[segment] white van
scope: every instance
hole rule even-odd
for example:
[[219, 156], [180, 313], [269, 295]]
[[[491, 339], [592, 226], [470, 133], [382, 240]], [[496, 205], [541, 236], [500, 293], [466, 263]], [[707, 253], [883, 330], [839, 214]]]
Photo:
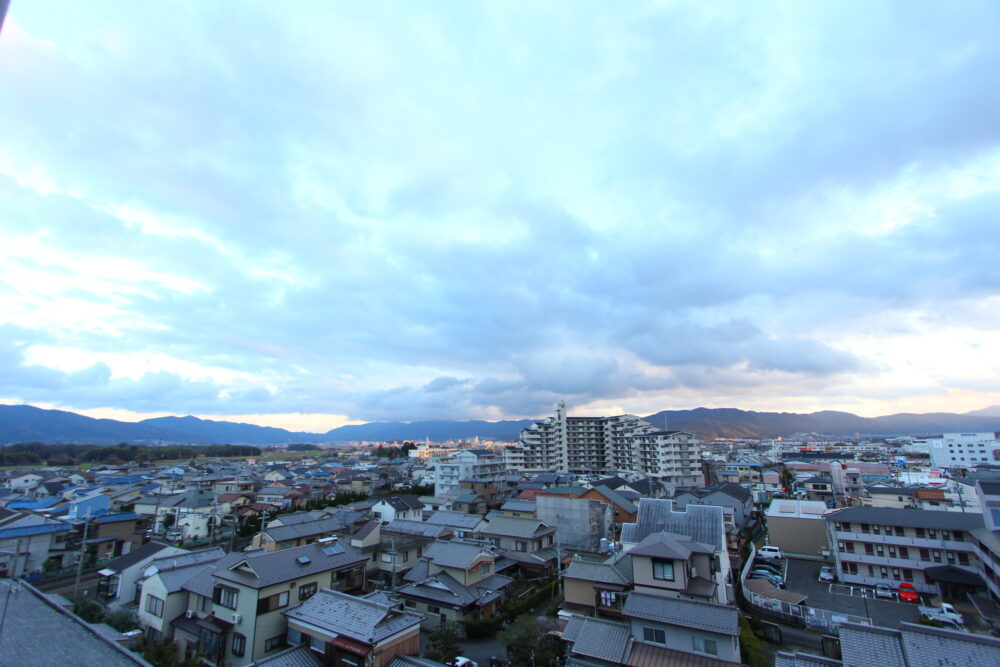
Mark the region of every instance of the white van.
[[772, 559], [781, 559], [785, 557], [780, 547], [767, 545], [761, 547], [757, 552], [757, 556], [761, 558]]

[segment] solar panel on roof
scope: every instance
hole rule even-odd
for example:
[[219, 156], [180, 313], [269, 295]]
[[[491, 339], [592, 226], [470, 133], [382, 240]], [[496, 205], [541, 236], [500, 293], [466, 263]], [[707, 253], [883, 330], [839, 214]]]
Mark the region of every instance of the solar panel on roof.
[[336, 543], [334, 544], [322, 547], [322, 552], [328, 556], [332, 556], [340, 554], [345, 553], [343, 547], [339, 544]]

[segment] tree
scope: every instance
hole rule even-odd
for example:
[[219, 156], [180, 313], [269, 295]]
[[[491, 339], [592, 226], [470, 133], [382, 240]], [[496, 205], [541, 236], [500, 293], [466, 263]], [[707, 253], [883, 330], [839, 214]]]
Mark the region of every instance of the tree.
[[555, 665], [558, 657], [558, 650], [554, 640], [546, 636], [534, 617], [530, 614], [524, 614], [518, 618], [498, 635], [507, 647], [508, 651], [508, 659], [514, 667], [541, 667], [547, 665]]
[[454, 623], [442, 622], [438, 630], [429, 635], [430, 643], [425, 655], [429, 659], [448, 664], [453, 664], [454, 660], [459, 656], [461, 651], [460, 642], [461, 638]]

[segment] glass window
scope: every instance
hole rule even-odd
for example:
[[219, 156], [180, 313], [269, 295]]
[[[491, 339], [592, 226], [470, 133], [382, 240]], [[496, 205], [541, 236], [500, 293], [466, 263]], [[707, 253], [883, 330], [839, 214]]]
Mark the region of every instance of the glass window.
[[224, 607], [235, 610], [237, 608], [238, 594], [238, 589], [221, 585], [217, 585], [213, 592], [213, 601], [218, 604]]
[[317, 592], [318, 584], [314, 582], [315, 583], [306, 584], [299, 587], [299, 591], [298, 595], [300, 600], [306, 600]]
[[899, 554], [900, 558], [904, 558], [905, 559], [909, 558], [908, 549], [907, 547], [900, 546], [899, 549]]
[[264, 651], [268, 652], [286, 647], [286, 638], [284, 634], [280, 635], [266, 640], [264, 646]]
[[146, 601], [145, 610], [157, 617], [162, 617], [163, 613], [164, 601], [156, 596], [148, 595]]
[[653, 559], [652, 563], [653, 575], [653, 579], [668, 581], [674, 581], [674, 572], [673, 561], [669, 560], [665, 560]]
[[717, 645], [715, 640], [708, 639], [697, 637], [693, 637], [693, 644], [694, 650], [712, 655], [717, 655]]
[[325, 646], [323, 640], [317, 637], [309, 636], [309, 646], [312, 650], [317, 651], [321, 653], [325, 653]]
[[300, 645], [303, 641], [302, 634], [299, 630], [289, 627], [287, 630], [287, 640], [289, 645], [296, 646]]
[[232, 642], [232, 653], [234, 656], [241, 657], [245, 655], [246, 641], [246, 637], [243, 635], [238, 633], [233, 635]]
[[440, 613], [440, 608], [436, 606], [432, 605], [427, 605], [427, 611], [431, 613]]
[[923, 528], [917, 528], [915, 529], [916, 537], [920, 538], [924, 538], [926, 536], [925, 531]]
[[653, 643], [666, 644], [665, 630], [647, 627], [643, 627], [643, 636], [645, 641]]

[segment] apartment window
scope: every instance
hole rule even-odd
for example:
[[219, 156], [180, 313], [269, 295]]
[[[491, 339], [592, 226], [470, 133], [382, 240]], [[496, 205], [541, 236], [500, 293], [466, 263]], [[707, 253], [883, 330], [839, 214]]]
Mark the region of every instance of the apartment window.
[[873, 544], [869, 543], [865, 543], [865, 551], [866, 555], [874, 555], [874, 548]]
[[899, 526], [895, 526], [894, 529], [894, 534], [897, 536], [904, 536], [905, 532], [903, 528]]
[[867, 568], [869, 577], [874, 577], [875, 573], [874, 566], [868, 564]]
[[849, 553], [854, 553], [855, 549], [855, 546], [853, 542], [848, 541], [847, 543], [846, 541], [846, 551]]
[[203, 596], [198, 596], [198, 610], [207, 613], [211, 611], [211, 599], [207, 597]]
[[900, 546], [899, 549], [899, 557], [905, 559], [909, 558], [908, 549], [907, 547]]
[[936, 530], [928, 530], [927, 533], [929, 538], [934, 539], [937, 537]]
[[302, 634], [299, 630], [289, 627], [286, 634], [288, 644], [292, 646], [297, 646], [303, 643], [303, 639]]
[[314, 583], [302, 585], [299, 588], [298, 596], [300, 601], [302, 600], [306, 600], [317, 592], [318, 584], [314, 582]]
[[897, 556], [896, 549], [895, 547], [891, 546], [888, 547], [888, 552], [890, 557], [894, 558]]
[[840, 524], [841, 528], [839, 529], [848, 532], [852, 531], [851, 530], [851, 523], [847, 522]]
[[884, 555], [884, 549], [882, 545], [877, 545], [876, 547], [876, 551], [878, 556], [883, 557]]
[[894, 579], [899, 579], [900, 577], [900, 570], [897, 568], [892, 568], [891, 571], [893, 580]]
[[693, 646], [694, 650], [712, 655], [717, 655], [717, 644], [715, 640], [713, 640], [697, 637], [693, 637]]
[[164, 600], [152, 595], [148, 595], [146, 600], [145, 609], [148, 612], [158, 617], [163, 617]]
[[941, 554], [940, 550], [933, 550], [932, 554], [934, 562], [941, 562]]
[[325, 653], [325, 645], [323, 640], [317, 637], [309, 636], [309, 648], [320, 653]]
[[284, 634], [265, 640], [264, 651], [267, 652], [286, 647], [286, 638]]
[[527, 552], [527, 542], [521, 541], [515, 541], [515, 550], [519, 552]]
[[843, 552], [845, 551], [845, 543], [842, 541], [838, 541], [838, 551]]
[[961, 531], [955, 531], [953, 534], [952, 539], [955, 541], [961, 542], [964, 541], [964, 533]]
[[957, 554], [959, 565], [969, 565], [969, 558], [967, 554], [963, 552], [958, 552]]
[[905, 581], [912, 582], [913, 580], [913, 571], [910, 569], [905, 569], [904, 567], [903, 572], [903, 576]]
[[665, 560], [653, 559], [652, 563], [653, 575], [653, 579], [668, 581], [674, 581], [674, 569], [672, 560]]
[[665, 630], [647, 627], [643, 627], [643, 637], [646, 642], [662, 644], [666, 644]]
[[237, 607], [239, 589], [221, 585], [217, 585], [214, 589], [213, 594], [213, 601], [218, 604], [224, 607], [235, 610]]
[[946, 530], [942, 530], [942, 538], [943, 540], [947, 540], [951, 539], [950, 532], [951, 531]]
[[892, 526], [885, 526], [884, 529], [884, 534], [888, 536], [888, 535], [892, 535]]
[[231, 652], [234, 656], [241, 657], [245, 655], [246, 641], [246, 637], [243, 635], [238, 633], [233, 635]]
[[948, 563], [950, 564], [954, 564], [955, 562], [955, 553], [950, 551], [946, 551], [946, 558]]
[[260, 599], [257, 606], [257, 614], [267, 613], [287, 606], [289, 602], [289, 593], [286, 591]]
[[862, 523], [861, 526], [861, 532], [865, 534], [869, 534], [871, 531], [870, 532], [870, 527], [868, 524]]
[[929, 561], [930, 559], [930, 554], [928, 549], [921, 549], [919, 550], [920, 556], [920, 560], [925, 561]]
[[872, 533], [875, 534], [880, 534], [880, 527], [877, 525], [873, 525], [872, 528]]
[[927, 537], [924, 529], [919, 527], [915, 529], [916, 537], [921, 538]]

